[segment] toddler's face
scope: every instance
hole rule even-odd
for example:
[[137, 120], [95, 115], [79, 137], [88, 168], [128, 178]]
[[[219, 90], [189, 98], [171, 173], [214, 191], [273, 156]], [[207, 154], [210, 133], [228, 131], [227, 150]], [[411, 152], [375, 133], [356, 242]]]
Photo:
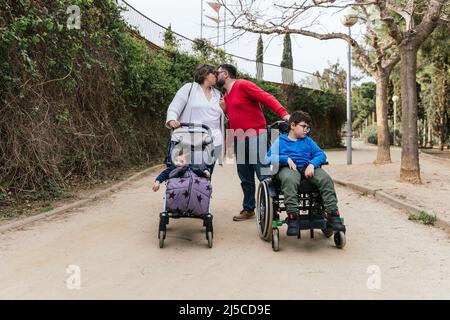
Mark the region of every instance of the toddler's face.
[[185, 154], [181, 155], [176, 156], [176, 157], [174, 162], [175, 166], [180, 167], [186, 165], [187, 161], [186, 156]]

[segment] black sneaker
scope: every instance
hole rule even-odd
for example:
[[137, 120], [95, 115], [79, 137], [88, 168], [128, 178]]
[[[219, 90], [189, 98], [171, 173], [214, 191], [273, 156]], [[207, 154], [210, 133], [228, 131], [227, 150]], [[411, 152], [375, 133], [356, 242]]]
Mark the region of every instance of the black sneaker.
[[287, 236], [296, 236], [298, 235], [299, 227], [299, 221], [295, 215], [291, 213], [288, 218], [287, 221], [288, 228], [287, 231]]
[[326, 219], [328, 220], [327, 225], [327, 227], [331, 228], [335, 231], [341, 231], [345, 232], [346, 230], [345, 226], [342, 223], [340, 217], [339, 211], [337, 210], [330, 211], [332, 212], [326, 214]]

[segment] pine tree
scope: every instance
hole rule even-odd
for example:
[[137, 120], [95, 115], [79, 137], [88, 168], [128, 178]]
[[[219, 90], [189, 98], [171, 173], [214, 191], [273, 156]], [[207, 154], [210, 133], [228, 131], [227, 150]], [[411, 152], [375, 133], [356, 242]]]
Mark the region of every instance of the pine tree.
[[293, 61], [291, 43], [290, 35], [291, 34], [287, 33], [284, 38], [284, 44], [282, 60], [281, 64], [280, 64], [282, 68], [282, 82], [286, 84], [289, 84], [294, 82], [293, 77]]
[[256, 77], [258, 80], [262, 80], [264, 76], [263, 63], [263, 42], [262, 37], [260, 34], [257, 44], [256, 64]]

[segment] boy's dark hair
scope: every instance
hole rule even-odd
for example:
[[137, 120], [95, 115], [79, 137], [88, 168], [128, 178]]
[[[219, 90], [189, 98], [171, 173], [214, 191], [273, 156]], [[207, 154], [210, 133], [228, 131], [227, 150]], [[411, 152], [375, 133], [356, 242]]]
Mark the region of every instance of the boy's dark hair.
[[222, 64], [218, 67], [227, 71], [231, 79], [236, 79], [237, 75], [237, 68], [234, 66], [230, 64]]
[[205, 78], [211, 73], [213, 73], [214, 75], [215, 71], [216, 71], [214, 66], [209, 64], [201, 64], [203, 65], [199, 65], [195, 71], [194, 76], [194, 81], [200, 84], [202, 84]]
[[311, 125], [312, 120], [310, 115], [306, 112], [300, 111], [295, 111], [290, 115], [289, 122], [289, 128], [291, 128], [291, 123], [293, 123], [296, 125], [303, 121], [307, 124], [310, 125]]

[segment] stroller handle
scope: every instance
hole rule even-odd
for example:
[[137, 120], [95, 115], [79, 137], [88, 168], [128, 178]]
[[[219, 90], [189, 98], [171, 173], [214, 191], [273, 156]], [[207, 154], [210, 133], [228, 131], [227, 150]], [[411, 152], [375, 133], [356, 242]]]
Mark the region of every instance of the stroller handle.
[[[208, 131], [208, 135], [212, 136], [212, 132], [208, 125], [197, 123], [186, 123], [182, 122], [181, 124], [180, 122], [180, 127], [186, 127], [191, 128], [200, 127]], [[172, 127], [171, 131], [175, 130]]]

